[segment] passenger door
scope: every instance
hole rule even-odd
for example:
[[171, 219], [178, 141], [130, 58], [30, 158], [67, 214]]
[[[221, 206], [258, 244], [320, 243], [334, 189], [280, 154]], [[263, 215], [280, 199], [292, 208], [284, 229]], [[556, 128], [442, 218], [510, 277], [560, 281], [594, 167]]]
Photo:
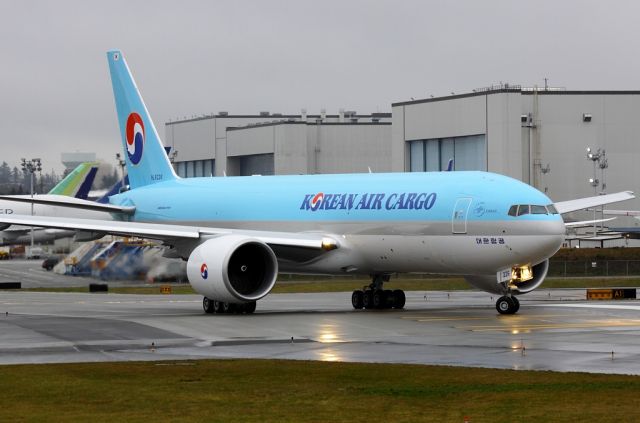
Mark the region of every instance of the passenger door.
[[467, 234], [467, 219], [468, 213], [472, 200], [471, 198], [459, 198], [456, 202], [454, 208], [452, 216], [452, 234]]

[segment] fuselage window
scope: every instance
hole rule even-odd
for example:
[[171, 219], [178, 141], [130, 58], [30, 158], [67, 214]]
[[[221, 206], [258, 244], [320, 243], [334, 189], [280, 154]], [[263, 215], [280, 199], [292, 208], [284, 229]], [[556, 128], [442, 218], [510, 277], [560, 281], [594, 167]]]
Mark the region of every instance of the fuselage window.
[[508, 213], [509, 216], [513, 216], [513, 217], [517, 216], [517, 213], [518, 205], [512, 205], [509, 210]]
[[530, 213], [529, 206], [530, 205], [519, 205], [518, 208], [517, 216], [521, 216]]
[[552, 204], [546, 206], [547, 209], [550, 214], [558, 214], [558, 212], [554, 205]]
[[539, 205], [531, 205], [531, 213], [534, 214], [547, 214], [547, 210], [545, 206]]

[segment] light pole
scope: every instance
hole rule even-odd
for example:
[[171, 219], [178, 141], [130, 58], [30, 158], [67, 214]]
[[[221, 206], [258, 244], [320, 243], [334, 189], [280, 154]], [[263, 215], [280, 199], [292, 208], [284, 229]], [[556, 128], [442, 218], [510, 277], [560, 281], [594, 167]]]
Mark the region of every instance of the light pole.
[[116, 153], [116, 158], [121, 169], [122, 176], [121, 183], [121, 191], [123, 191], [125, 187], [125, 181], [124, 170], [126, 162], [125, 161], [120, 154], [121, 153]]
[[[41, 158], [34, 158], [30, 160], [26, 160], [25, 158], [21, 158], [21, 166], [24, 173], [29, 172], [30, 176], [30, 185], [31, 207], [31, 215], [34, 216], [34, 202], [33, 204], [34, 189], [33, 174], [36, 172], [42, 172]], [[34, 246], [34, 238], [33, 225], [30, 231], [30, 244], [32, 250]]]
[[[592, 161], [593, 165], [593, 177], [589, 179], [589, 183], [594, 189], [594, 194], [598, 196], [598, 187], [601, 181], [597, 177], [597, 168], [599, 167], [602, 172], [602, 180], [603, 194], [606, 187], [604, 180], [604, 171], [608, 166], [608, 162], [606, 158], [606, 154], [604, 149], [598, 148], [594, 153], [590, 147], [587, 147], [586, 151], [587, 153], [587, 159]], [[597, 207], [594, 207], [594, 237], [596, 236], [597, 226]]]
[[169, 159], [171, 163], [171, 164], [175, 166], [175, 161], [178, 155], [178, 150], [172, 149], [170, 153], [169, 154]]

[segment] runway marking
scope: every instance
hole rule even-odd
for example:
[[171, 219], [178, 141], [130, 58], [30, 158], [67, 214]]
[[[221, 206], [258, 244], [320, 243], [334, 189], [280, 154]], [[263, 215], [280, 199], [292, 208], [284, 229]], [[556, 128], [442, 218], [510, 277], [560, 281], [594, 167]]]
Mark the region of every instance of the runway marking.
[[580, 308], [603, 309], [631, 310], [640, 311], [640, 305], [632, 305], [624, 304], [626, 305], [614, 304], [586, 304], [554, 304], [536, 305], [534, 306], [555, 307]]
[[481, 317], [477, 316], [466, 317], [462, 316], [442, 317], [433, 317], [411, 316], [402, 316], [401, 319], [413, 320], [423, 322], [436, 321], [453, 321], [476, 320], [485, 320], [508, 319], [521, 318], [534, 319], [538, 319], [560, 317], [592, 317], [592, 314], [575, 315], [577, 314], [544, 314], [546, 315], [526, 316], [499, 316], [493, 315]]
[[597, 321], [574, 323], [557, 323], [533, 324], [506, 326], [459, 326], [455, 328], [465, 330], [469, 330], [475, 332], [512, 332], [517, 331], [517, 332], [538, 330], [551, 329], [581, 329], [596, 328], [600, 327], [605, 328], [628, 327], [640, 327], [640, 320], [635, 320], [631, 321], [618, 321], [614, 322], [610, 321]]

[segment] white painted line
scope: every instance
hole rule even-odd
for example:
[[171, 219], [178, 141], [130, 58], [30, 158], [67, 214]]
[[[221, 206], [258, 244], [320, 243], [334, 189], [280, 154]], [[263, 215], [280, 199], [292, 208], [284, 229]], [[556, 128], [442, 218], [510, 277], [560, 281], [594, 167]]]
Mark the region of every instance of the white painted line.
[[[583, 303], [577, 304], [570, 304], [559, 303], [555, 304], [536, 304], [535, 306], [546, 307], [558, 307], [581, 308], [604, 309], [632, 310], [640, 311], [640, 304], [636, 305], [630, 305], [608, 304], [587, 304]], [[533, 304], [529, 306], [534, 306]]]

